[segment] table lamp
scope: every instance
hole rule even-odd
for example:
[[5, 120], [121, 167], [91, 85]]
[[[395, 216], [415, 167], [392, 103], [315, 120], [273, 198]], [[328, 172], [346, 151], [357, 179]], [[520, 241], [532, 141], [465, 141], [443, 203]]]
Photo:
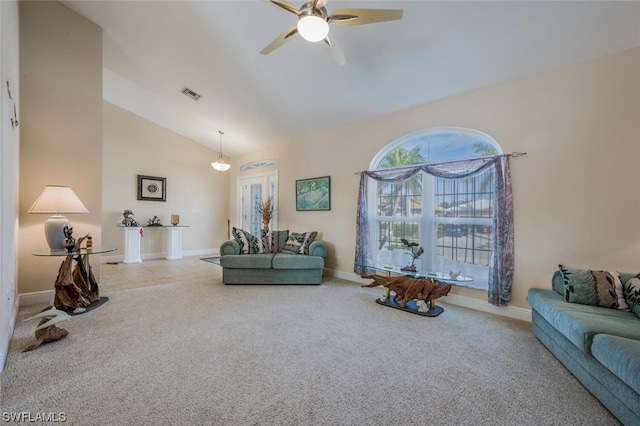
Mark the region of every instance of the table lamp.
[[53, 214], [45, 223], [45, 234], [48, 245], [52, 251], [59, 251], [64, 250], [62, 242], [65, 237], [64, 230], [65, 226], [71, 227], [70, 223], [62, 214], [67, 214], [88, 213], [89, 212], [70, 187], [51, 185], [47, 185], [28, 212], [34, 214]]

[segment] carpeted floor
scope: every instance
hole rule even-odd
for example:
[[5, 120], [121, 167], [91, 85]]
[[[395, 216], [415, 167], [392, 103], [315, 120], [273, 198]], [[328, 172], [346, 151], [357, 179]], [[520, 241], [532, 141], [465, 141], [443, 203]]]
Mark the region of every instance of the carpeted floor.
[[201, 258], [201, 260], [215, 264], [220, 265], [220, 257], [208, 257], [204, 258]]
[[446, 312], [435, 318], [423, 317], [378, 305], [375, 300], [382, 292], [382, 288], [362, 288], [351, 282], [326, 277], [321, 286], [223, 286], [219, 266], [193, 258], [180, 261], [148, 261], [135, 265], [103, 265], [101, 290], [111, 301], [92, 312], [60, 324], [70, 332], [67, 338], [24, 354], [20, 351], [32, 341], [34, 322], [22, 321], [44, 306], [31, 306], [21, 309], [1, 383], [0, 404], [3, 412], [63, 412], [69, 425], [151, 425], [164, 424], [201, 425], [619, 425], [615, 418], [531, 335], [531, 324], [441, 303]]

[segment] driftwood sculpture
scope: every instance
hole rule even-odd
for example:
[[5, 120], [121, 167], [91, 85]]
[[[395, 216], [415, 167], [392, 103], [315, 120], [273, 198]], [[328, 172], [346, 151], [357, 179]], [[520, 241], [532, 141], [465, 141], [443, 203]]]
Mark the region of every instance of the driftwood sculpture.
[[22, 352], [32, 351], [42, 344], [64, 339], [68, 334], [67, 330], [56, 327], [55, 324], [59, 322], [68, 320], [71, 318], [67, 313], [48, 306], [42, 312], [26, 320], [42, 318], [38, 326], [35, 330], [36, 341], [25, 348]]
[[[65, 311], [72, 311], [78, 308], [84, 308], [100, 298], [98, 286], [90, 267], [86, 261], [86, 255], [82, 256], [67, 256], [61, 265], [55, 283], [55, 291], [54, 304], [55, 308]], [[75, 252], [79, 252], [82, 241], [88, 237], [87, 235], [78, 239], [73, 250]], [[77, 266], [72, 271], [72, 267], [74, 260]]]
[[[407, 301], [414, 299], [425, 301], [431, 301], [447, 295], [451, 289], [452, 285], [443, 283], [434, 279], [428, 278], [415, 278], [410, 281], [402, 296], [402, 300], [401, 307], [405, 307]], [[399, 295], [396, 295], [395, 300], [399, 299]]]
[[430, 278], [416, 278], [408, 276], [396, 276], [386, 277], [378, 275], [369, 275], [361, 277], [375, 280], [367, 285], [361, 287], [371, 287], [382, 286], [395, 293], [394, 301], [402, 300], [400, 305], [403, 309], [409, 300], [425, 301], [432, 301], [448, 294], [452, 286], [451, 284], [445, 284], [437, 280]]
[[408, 276], [394, 276], [386, 277], [379, 275], [373, 275], [361, 276], [364, 278], [372, 279], [375, 281], [373, 283], [366, 285], [361, 286], [364, 287], [373, 287], [382, 286], [395, 293], [396, 295], [404, 293], [404, 289], [405, 289], [407, 285], [407, 281], [413, 279]]

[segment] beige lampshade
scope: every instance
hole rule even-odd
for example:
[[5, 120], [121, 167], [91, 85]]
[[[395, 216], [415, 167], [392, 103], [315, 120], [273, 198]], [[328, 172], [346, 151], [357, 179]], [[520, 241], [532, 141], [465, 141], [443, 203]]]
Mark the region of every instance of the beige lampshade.
[[44, 214], [60, 214], [87, 213], [89, 212], [77, 196], [70, 187], [62, 186], [48, 185], [34, 203], [27, 213]]
[[28, 213], [37, 214], [53, 214], [45, 223], [45, 236], [49, 246], [52, 251], [58, 251], [63, 250], [64, 230], [64, 226], [71, 227], [70, 222], [61, 214], [77, 214], [89, 212], [70, 187], [62, 186], [48, 185], [28, 211]]

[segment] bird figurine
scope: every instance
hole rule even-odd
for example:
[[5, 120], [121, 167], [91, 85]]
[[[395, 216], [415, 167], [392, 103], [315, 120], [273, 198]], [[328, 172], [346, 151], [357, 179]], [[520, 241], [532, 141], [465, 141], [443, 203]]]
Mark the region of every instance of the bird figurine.
[[25, 321], [40, 318], [46, 318], [47, 320], [31, 331], [36, 331], [53, 325], [60, 322], [70, 320], [71, 316], [67, 313], [63, 311], [59, 310], [54, 307], [50, 307], [31, 317], [26, 319]]
[[64, 321], [70, 320], [71, 316], [66, 312], [59, 310], [54, 307], [48, 307], [41, 312], [25, 320], [26, 321], [34, 319], [41, 318], [39, 325], [34, 329], [35, 333], [36, 341], [24, 349], [23, 352], [34, 350], [42, 344], [64, 339], [68, 334], [67, 330], [56, 327], [55, 324]]
[[449, 275], [450, 279], [457, 279], [461, 272], [461, 270], [460, 270], [457, 272], [449, 271]]

